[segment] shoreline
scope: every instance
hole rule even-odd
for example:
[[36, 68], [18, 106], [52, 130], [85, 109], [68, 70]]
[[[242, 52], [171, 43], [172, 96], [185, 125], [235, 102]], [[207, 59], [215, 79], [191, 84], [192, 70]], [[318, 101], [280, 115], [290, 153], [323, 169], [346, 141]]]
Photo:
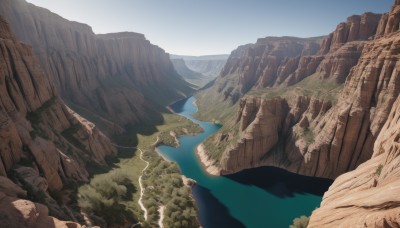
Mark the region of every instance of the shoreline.
[[208, 156], [205, 152], [204, 146], [203, 143], [200, 143], [196, 148], [195, 152], [196, 156], [201, 164], [201, 165], [206, 172], [211, 175], [216, 176], [220, 176], [221, 174], [221, 168], [220, 168], [215, 165], [215, 161]]

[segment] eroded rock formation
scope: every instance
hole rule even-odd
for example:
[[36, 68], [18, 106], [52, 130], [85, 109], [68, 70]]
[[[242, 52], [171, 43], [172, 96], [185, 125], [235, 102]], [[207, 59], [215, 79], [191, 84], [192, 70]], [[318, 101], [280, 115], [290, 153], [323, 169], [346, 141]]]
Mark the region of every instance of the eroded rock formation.
[[386, 29], [378, 29], [377, 39], [368, 43], [359, 65], [365, 68], [365, 73], [358, 77], [356, 68], [352, 80], [360, 82], [364, 86], [358, 89], [358, 103], [362, 106], [368, 104], [364, 101], [372, 100], [376, 106], [372, 106], [369, 110], [370, 133], [377, 139], [369, 143], [362, 150], [372, 154], [372, 158], [354, 170], [338, 177], [333, 184], [325, 194], [320, 208], [314, 211], [311, 217], [309, 227], [400, 227], [400, 221], [399, 184], [400, 134], [400, 99], [399, 95], [400, 79], [400, 69], [399, 56], [400, 40], [398, 29], [400, 1], [396, 1], [389, 14], [384, 15], [379, 26]]
[[0, 14], [8, 20], [12, 29], [21, 40], [32, 45], [39, 59], [39, 63], [64, 100], [76, 111], [84, 113], [86, 117], [101, 123], [102, 127], [112, 133], [119, 133], [125, 125], [131, 125], [162, 118], [152, 104], [165, 105], [172, 101], [185, 96], [193, 91], [187, 83], [178, 75], [169, 59], [169, 55], [160, 48], [152, 44], [141, 34], [128, 32], [111, 34], [95, 35], [88, 25], [69, 21], [47, 10], [33, 5], [22, 0], [4, 0], [0, 9]]
[[56, 91], [40, 67], [31, 47], [26, 44], [19, 42], [11, 32], [7, 22], [0, 16], [0, 183], [0, 191], [1, 221], [19, 227], [43, 227], [47, 224], [55, 224], [60, 227], [81, 227], [76, 224], [62, 222], [48, 216], [48, 207], [25, 200], [20, 200], [15, 197], [26, 197], [26, 192], [12, 182], [17, 183], [31, 194], [41, 194], [43, 202], [51, 206], [54, 214], [68, 217], [49, 195], [48, 191], [60, 191], [66, 183], [87, 181], [88, 175], [86, 168], [87, 164], [105, 165], [105, 156], [116, 154], [116, 150], [107, 137], [91, 123], [68, 108], [58, 96]]
[[[257, 97], [246, 96], [240, 100], [236, 123], [240, 125], [238, 133], [229, 135], [227, 141], [231, 141], [223, 152], [220, 161], [222, 175], [232, 173], [248, 168], [269, 165], [286, 168], [291, 171], [307, 175], [334, 178], [347, 171], [352, 170], [372, 156], [372, 146], [383, 125], [389, 109], [398, 95], [396, 88], [400, 85], [394, 66], [398, 60], [394, 58], [397, 42], [375, 39], [375, 34], [379, 32], [385, 18], [377, 14], [367, 13], [360, 16], [349, 17], [346, 22], [339, 24], [334, 32], [323, 38], [304, 39], [290, 38], [269, 38], [261, 39], [254, 45], [242, 46], [233, 52], [215, 85], [210, 91], [216, 90], [226, 101], [229, 97], [233, 102], [252, 88]], [[344, 84], [344, 88], [339, 95], [321, 96], [339, 88], [326, 86], [330, 83]], [[313, 79], [300, 83], [304, 79], [312, 76]], [[313, 83], [321, 83], [319, 87], [309, 85]], [[322, 90], [315, 93], [311, 90]], [[269, 91], [266, 87], [273, 87]], [[286, 93], [285, 88], [291, 91]]]

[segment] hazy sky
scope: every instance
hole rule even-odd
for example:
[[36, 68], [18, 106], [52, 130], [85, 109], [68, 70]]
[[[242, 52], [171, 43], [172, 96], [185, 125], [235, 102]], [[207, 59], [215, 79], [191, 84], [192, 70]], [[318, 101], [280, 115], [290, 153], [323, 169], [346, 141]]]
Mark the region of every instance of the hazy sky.
[[268, 36], [280, 36], [287, 35], [292, 36], [307, 37], [325, 35], [333, 31], [338, 23], [344, 21], [348, 16], [365, 12], [383, 13], [388, 11], [394, 0], [27, 0], [36, 5], [44, 7], [70, 20], [77, 21], [88, 24], [92, 27], [95, 33], [102, 33], [126, 31], [132, 31], [142, 33], [153, 43], [173, 54], [192, 55], [221, 54], [228, 54], [239, 45], [256, 42], [257, 38]]

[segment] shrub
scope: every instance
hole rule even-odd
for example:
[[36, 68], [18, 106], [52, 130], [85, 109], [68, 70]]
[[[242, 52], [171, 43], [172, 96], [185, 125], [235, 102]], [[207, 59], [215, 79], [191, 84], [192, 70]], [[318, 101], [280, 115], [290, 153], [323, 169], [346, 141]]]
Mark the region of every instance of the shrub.
[[120, 172], [111, 172], [111, 173], [94, 177], [89, 185], [79, 188], [79, 196], [78, 203], [83, 211], [96, 216], [101, 217], [106, 221], [108, 225], [123, 224], [127, 221], [135, 220], [131, 211], [127, 209], [121, 202], [133, 193], [132, 192], [137, 190], [132, 187], [130, 181], [127, 175]]
[[381, 163], [376, 169], [375, 174], [375, 175], [380, 176], [381, 172], [382, 172], [383, 166]]
[[309, 221], [309, 217], [305, 216], [300, 216], [302, 217], [296, 218], [293, 220], [293, 224], [288, 227], [290, 228], [306, 228], [308, 225]]

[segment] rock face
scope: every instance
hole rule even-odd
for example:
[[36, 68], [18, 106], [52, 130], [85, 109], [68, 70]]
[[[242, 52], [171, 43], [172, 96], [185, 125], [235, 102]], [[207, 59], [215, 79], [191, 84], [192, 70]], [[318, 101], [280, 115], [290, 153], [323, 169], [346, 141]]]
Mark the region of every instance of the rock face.
[[[300, 140], [294, 145], [303, 149], [308, 147], [311, 143], [304, 136], [307, 134], [312, 134], [310, 129], [319, 122], [330, 109], [332, 105], [330, 101], [319, 100], [297, 95], [290, 98], [277, 98], [268, 100], [257, 97], [248, 97], [241, 99], [238, 114], [237, 124], [239, 125], [239, 140], [225, 149], [221, 161], [221, 174], [230, 174], [243, 169], [262, 166], [274, 166], [283, 167], [294, 172], [299, 172], [298, 168], [301, 166], [303, 155], [297, 151], [293, 153], [293, 148], [289, 145], [285, 148], [285, 144], [289, 142], [284, 140], [293, 137]], [[217, 144], [222, 140], [220, 139]]]
[[348, 18], [347, 21], [339, 24], [334, 32], [329, 35], [323, 42], [320, 49], [319, 54], [325, 54], [333, 50], [336, 50], [342, 46], [343, 44], [355, 41], [359, 41], [366, 40], [372, 37], [376, 34], [379, 23], [382, 15], [370, 13], [366, 13], [362, 15], [354, 15]]
[[[107, 137], [91, 123], [69, 109], [57, 95], [56, 89], [52, 85], [40, 67], [31, 47], [18, 41], [11, 32], [7, 22], [0, 16], [0, 162], [0, 194], [1, 214], [5, 214], [0, 220], [17, 227], [35, 227], [39, 224], [60, 224], [60, 227], [79, 227], [81, 226], [62, 222], [48, 216], [48, 211], [47, 207], [24, 200], [20, 200], [15, 197], [26, 197], [26, 192], [14, 184], [11, 180], [23, 187], [25, 190], [37, 192], [46, 195], [46, 202], [53, 202], [47, 191], [60, 191], [67, 182], [87, 182], [88, 174], [85, 168], [87, 164], [105, 165], [105, 156], [116, 154], [116, 150]], [[55, 210], [62, 210], [54, 203]], [[22, 224], [12, 223], [18, 221]]]
[[372, 154], [372, 158], [353, 171], [339, 176], [325, 194], [320, 208], [314, 211], [311, 217], [309, 227], [400, 227], [400, 204], [398, 199], [400, 182], [399, 181], [399, 168], [400, 150], [399, 143], [400, 100], [399, 94], [400, 78], [400, 70], [399, 57], [400, 39], [398, 35], [398, 28], [393, 23], [399, 20], [400, 1], [396, 1], [390, 12], [383, 17], [379, 27], [388, 28], [387, 32], [382, 33], [382, 29], [378, 31], [378, 39], [367, 44], [365, 52], [359, 65], [367, 69], [361, 77], [356, 74], [353, 75], [353, 81], [357, 80], [363, 87], [359, 89], [358, 106], [365, 105], [370, 98], [377, 105], [370, 108], [370, 133], [377, 139], [369, 143], [363, 149]]
[[55, 218], [48, 215], [49, 213], [48, 208], [42, 204], [34, 203], [30, 201], [16, 198], [16, 197], [6, 195], [2, 192], [0, 192], [0, 213], [1, 217], [0, 221], [3, 227], [30, 227], [35, 228], [46, 227], [69, 228], [78, 228], [82, 227], [78, 223], [61, 221]]
[[[216, 144], [228, 146], [223, 150], [220, 161], [221, 174], [228, 174], [249, 168], [268, 165], [281, 167], [294, 172], [306, 175], [333, 178], [356, 167], [370, 158], [372, 154], [372, 146], [383, 125], [388, 112], [399, 92], [395, 88], [400, 87], [394, 67], [396, 60], [386, 55], [394, 55], [396, 48], [395, 43], [379, 40], [372, 40], [380, 26], [381, 15], [367, 13], [360, 16], [349, 17], [346, 22], [339, 24], [334, 32], [323, 38], [302, 39], [289, 37], [260, 39], [256, 44], [243, 46], [232, 53], [220, 76], [213, 87], [209, 89], [215, 97], [215, 90], [223, 100], [235, 101], [252, 89], [257, 96], [246, 96], [240, 100], [235, 125], [239, 125], [238, 132], [230, 135], [227, 143], [220, 141], [215, 136]], [[336, 99], [330, 99], [328, 95], [323, 97], [319, 94], [330, 94], [333, 87], [325, 87], [331, 83], [341, 84], [345, 82], [344, 87]], [[318, 86], [308, 88], [313, 83], [322, 83]], [[306, 83], [301, 80], [313, 76]], [[292, 92], [285, 92], [285, 87]], [[321, 90], [316, 93], [311, 90]]]
[[343, 83], [350, 70], [357, 62], [361, 54], [364, 42], [375, 35], [378, 28], [379, 22], [381, 15], [371, 13], [367, 13], [360, 16], [356, 15], [348, 18], [346, 22], [339, 24], [334, 32], [325, 37], [310, 38], [306, 39], [291, 37], [270, 37], [259, 39], [256, 43], [242, 46], [232, 52], [228, 60], [214, 86], [211, 90], [213, 95], [219, 94], [223, 101], [228, 100], [233, 104], [237, 102], [242, 96], [252, 89], [257, 89], [286, 86], [292, 86], [309, 76], [316, 73], [323, 79], [327, 79], [339, 83]]
[[193, 91], [185, 81], [178, 75], [169, 59], [169, 55], [157, 46], [153, 45], [141, 34], [127, 32], [111, 34], [95, 35], [89, 26], [75, 22], [71, 22], [45, 9], [37, 7], [22, 0], [4, 0], [0, 12], [10, 23], [13, 30], [21, 40], [32, 45], [39, 59], [39, 63], [60, 93], [61, 97], [77, 111], [87, 113], [86, 116], [94, 119], [111, 133], [119, 133], [123, 126], [148, 121], [151, 117], [160, 118], [159, 114], [154, 109], [154, 103], [163, 105], [189, 94]]
[[304, 39], [292, 37], [268, 37], [259, 40], [254, 44], [242, 46], [232, 52], [217, 81], [219, 93], [223, 94], [225, 99], [229, 99], [234, 103], [244, 94], [252, 88], [256, 87], [260, 88], [276, 86], [283, 84], [287, 85], [296, 83], [305, 77], [313, 73], [322, 59], [318, 57], [314, 58], [309, 57], [318, 52], [322, 38], [316, 38]]
[[393, 106], [385, 124], [374, 145], [374, 153], [371, 159], [361, 165], [355, 170], [338, 177], [325, 195], [321, 207], [313, 212], [310, 222], [309, 227], [396, 227], [400, 226], [400, 203], [398, 200], [400, 181], [399, 177], [400, 144], [399, 140], [400, 134], [400, 96]]
[[[227, 122], [228, 133], [223, 132], [208, 140], [213, 141], [219, 146], [225, 146], [219, 164], [221, 169], [220, 174], [229, 174], [245, 169], [260, 166], [278, 166], [297, 173], [313, 176], [337, 178], [324, 197], [321, 207], [313, 212], [309, 227], [399, 227], [399, 168], [400, 72], [399, 52], [400, 48], [400, 39], [398, 31], [400, 4], [397, 0], [390, 13], [386, 14], [378, 21], [379, 15], [367, 14], [357, 17], [350, 17], [347, 22], [339, 25], [336, 31], [324, 40], [318, 53], [310, 58], [321, 56], [321, 60], [313, 75], [312, 80], [318, 79], [322, 91], [327, 82], [345, 82], [336, 102], [302, 92], [310, 81], [297, 83], [286, 89], [292, 91], [283, 93], [283, 87], [251, 91], [252, 96], [248, 95], [240, 99], [237, 110], [237, 116], [233, 123]], [[218, 80], [228, 76], [231, 68], [235, 73], [239, 62], [251, 70], [253, 61], [248, 61], [245, 54], [249, 47], [238, 48], [241, 53], [234, 53], [237, 57], [234, 65], [227, 64], [226, 72]], [[242, 77], [225, 84], [242, 83]], [[216, 87], [223, 88], [224, 83], [216, 83]], [[276, 63], [272, 57], [268, 62]], [[368, 27], [365, 23], [373, 24]]]

